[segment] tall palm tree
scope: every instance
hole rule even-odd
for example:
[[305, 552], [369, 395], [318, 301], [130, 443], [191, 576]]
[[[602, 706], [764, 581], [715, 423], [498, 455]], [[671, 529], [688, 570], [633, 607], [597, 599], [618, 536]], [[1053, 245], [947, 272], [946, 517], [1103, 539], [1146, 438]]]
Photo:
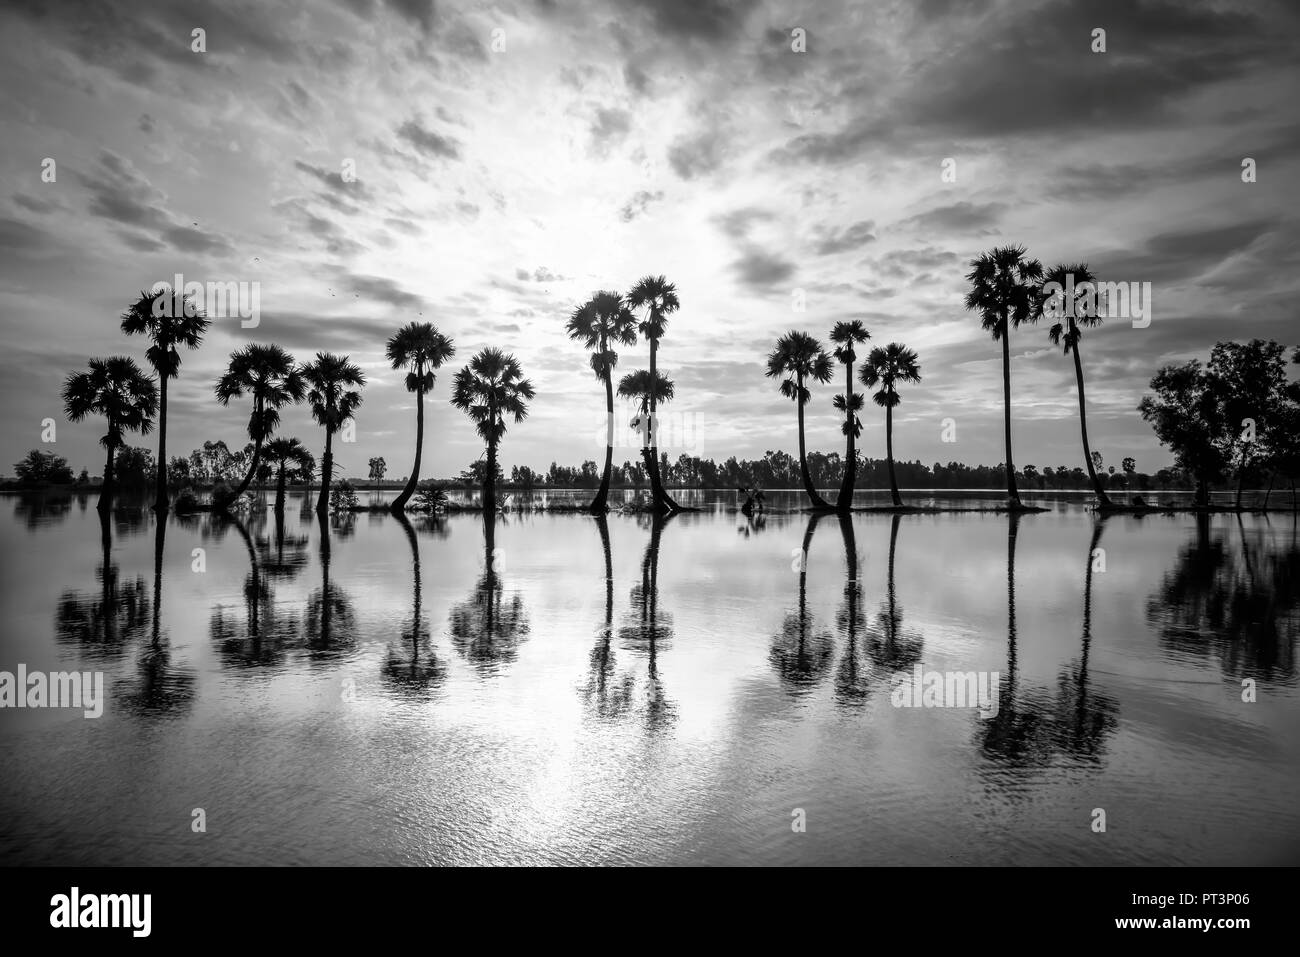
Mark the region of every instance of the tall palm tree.
[[232, 400], [247, 394], [252, 397], [253, 407], [246, 431], [254, 446], [247, 472], [234, 493], [236, 499], [246, 491], [258, 469], [263, 445], [279, 424], [281, 407], [303, 400], [306, 387], [302, 371], [296, 367], [292, 356], [278, 345], [251, 344], [232, 353], [227, 370], [219, 379], [215, 388], [215, 396], [224, 407]]
[[[1077, 386], [1082, 439], [1085, 463], [1099, 503], [1103, 507], [1111, 506], [1111, 502], [1098, 477], [1088, 437], [1083, 374], [1079, 349], [1082, 328], [1099, 326], [1102, 320], [1098, 310], [1092, 307], [1095, 297], [1089, 294], [1089, 289], [1095, 292], [1096, 278], [1085, 264], [1059, 264], [1048, 271], [1044, 278], [1044, 287], [1056, 282], [1062, 291], [1056, 295], [1044, 297], [1040, 305], [1044, 315], [1058, 320], [1049, 329], [1050, 340], [1055, 345], [1063, 345], [1065, 354], [1072, 354]], [[1072, 305], [1066, 302], [1067, 290], [1073, 290]]]
[[129, 357], [95, 358], [89, 359], [89, 372], [72, 373], [67, 376], [62, 392], [66, 416], [72, 422], [79, 422], [91, 415], [103, 415], [107, 422], [107, 431], [100, 441], [108, 452], [97, 510], [104, 516], [110, 511], [114, 489], [114, 457], [127, 432], [149, 433], [158, 407], [158, 394], [154, 383]]
[[328, 510], [329, 490], [333, 467], [332, 437], [354, 416], [362, 401], [361, 393], [357, 390], [365, 384], [365, 374], [345, 356], [318, 352], [314, 361], [298, 370], [308, 389], [306, 397], [311, 409], [312, 418], [326, 430], [326, 442], [321, 467], [321, 484], [315, 512], [323, 519]]
[[516, 358], [496, 348], [485, 348], [475, 355], [467, 366], [458, 371], [453, 382], [452, 404], [469, 415], [475, 423], [477, 432], [487, 445], [487, 460], [482, 489], [483, 508], [487, 515], [494, 515], [496, 508], [495, 488], [498, 446], [506, 431], [506, 416], [511, 415], [517, 424], [529, 414], [526, 401], [534, 398], [534, 390], [530, 382], [522, 377], [522, 370]]
[[386, 354], [394, 369], [409, 369], [405, 381], [407, 390], [416, 394], [417, 410], [417, 427], [415, 461], [410, 475], [404, 488], [391, 505], [392, 514], [402, 514], [418, 483], [422, 454], [424, 423], [424, 396], [433, 389], [436, 377], [434, 371], [455, 355], [454, 342], [442, 334], [430, 323], [407, 323], [387, 341]]
[[[639, 331], [650, 342], [650, 358], [649, 373], [652, 381], [657, 381], [657, 354], [658, 342], [666, 330], [667, 317], [678, 310], [680, 304], [674, 284], [668, 282], [664, 276], [647, 275], [636, 283], [626, 298], [627, 306], [633, 310], [645, 308], [645, 317], [639, 325]], [[680, 507], [664, 490], [658, 463], [656, 397], [652, 391], [650, 398], [649, 417], [643, 445], [643, 456], [651, 480], [655, 511], [677, 511]]]
[[774, 351], [768, 356], [766, 375], [773, 378], [783, 377], [780, 387], [781, 394], [795, 401], [798, 409], [798, 428], [799, 462], [805, 489], [816, 510], [831, 510], [831, 506], [821, 497], [814, 487], [807, 465], [805, 445], [804, 408], [812, 395], [805, 384], [810, 380], [825, 384], [831, 380], [832, 374], [830, 359], [815, 338], [803, 332], [792, 331], [778, 339]]
[[162, 514], [169, 510], [166, 444], [167, 416], [167, 379], [177, 377], [181, 360], [179, 347], [197, 350], [210, 323], [197, 309], [191, 300], [166, 287], [156, 292], [141, 292], [140, 298], [121, 315], [120, 330], [127, 335], [145, 335], [151, 343], [146, 352], [146, 359], [157, 375], [159, 392], [157, 469], [154, 510]]
[[861, 320], [838, 321], [831, 331], [830, 340], [836, 344], [833, 353], [836, 359], [845, 366], [846, 382], [845, 393], [835, 396], [833, 403], [835, 408], [845, 413], [845, 421], [841, 428], [847, 439], [847, 449], [844, 474], [836, 505], [837, 511], [846, 512], [851, 509], [856, 477], [856, 451], [855, 442], [861, 431], [861, 422], [857, 414], [863, 407], [863, 396], [853, 390], [853, 364], [856, 359], [854, 345], [863, 343], [871, 337]]
[[290, 466], [301, 475], [310, 476], [315, 467], [314, 457], [301, 443], [297, 438], [278, 437], [268, 442], [265, 448], [265, 454], [268, 460], [277, 466], [277, 489], [274, 509], [277, 514], [283, 514], [286, 484], [286, 472]]
[[595, 376], [604, 383], [607, 403], [606, 453], [600, 488], [588, 509], [594, 514], [605, 512], [612, 469], [614, 416], [612, 375], [618, 356], [611, 346], [615, 344], [632, 345], [636, 343], [636, 319], [618, 292], [598, 291], [587, 303], [575, 310], [566, 323], [566, 331], [570, 339], [582, 342], [592, 352], [590, 363]]
[[893, 506], [903, 507], [896, 478], [892, 445], [892, 409], [902, 401], [896, 389], [898, 382], [920, 382], [919, 358], [914, 351], [894, 341], [883, 348], [877, 347], [872, 350], [860, 372], [861, 381], [867, 388], [882, 386], [873, 394], [873, 402], [886, 409], [886, 426], [887, 458]]
[[1039, 311], [1040, 288], [1043, 280], [1043, 270], [1040, 261], [1026, 258], [1024, 246], [1015, 245], [995, 248], [971, 262], [971, 271], [966, 278], [972, 284], [965, 300], [966, 309], [980, 313], [982, 328], [990, 332], [994, 340], [1002, 342], [1003, 366], [1005, 464], [1009, 504], [1015, 508], [1021, 507], [1012, 455], [1010, 365], [1009, 333], [1011, 328], [1036, 321]]

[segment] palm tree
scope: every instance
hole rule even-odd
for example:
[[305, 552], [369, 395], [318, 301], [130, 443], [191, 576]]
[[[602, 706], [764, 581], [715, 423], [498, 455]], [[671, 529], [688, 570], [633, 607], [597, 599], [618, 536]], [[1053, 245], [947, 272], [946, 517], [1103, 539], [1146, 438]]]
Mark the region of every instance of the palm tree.
[[329, 489], [333, 466], [332, 437], [354, 416], [362, 401], [361, 393], [356, 390], [365, 385], [365, 374], [345, 356], [318, 352], [314, 361], [300, 368], [300, 374], [308, 388], [307, 397], [313, 419], [326, 430], [326, 442], [321, 467], [321, 486], [315, 511], [323, 519], [328, 510]]
[[62, 392], [66, 416], [72, 422], [79, 422], [90, 415], [103, 415], [107, 421], [107, 431], [100, 441], [108, 452], [97, 510], [105, 517], [110, 509], [114, 490], [113, 471], [115, 451], [123, 444], [124, 433], [137, 431], [142, 435], [149, 434], [158, 406], [158, 394], [154, 383], [129, 357], [94, 358], [89, 360], [89, 372], [68, 374]]
[[902, 401], [896, 387], [899, 382], [920, 382], [918, 355], [914, 351], [895, 341], [883, 348], [877, 347], [872, 350], [860, 372], [862, 384], [870, 389], [878, 384], [882, 387], [873, 394], [873, 402], [886, 409], [886, 428], [887, 458], [893, 506], [903, 507], [896, 478], [892, 445], [892, 409]]
[[642, 422], [648, 419], [651, 400], [659, 405], [671, 401], [675, 395], [674, 382], [661, 372], [656, 373], [655, 389], [650, 388], [650, 373], [646, 370], [638, 369], [625, 374], [621, 379], [616, 392], [621, 397], [638, 402], [638, 417]]
[[1003, 361], [1005, 466], [1009, 504], [1015, 508], [1022, 507], [1015, 482], [1015, 471], [1012, 459], [1009, 332], [1011, 328], [1036, 321], [1039, 311], [1039, 291], [1043, 278], [1043, 270], [1039, 261], [1025, 258], [1026, 248], [1017, 245], [995, 248], [971, 262], [971, 271], [966, 278], [972, 284], [965, 301], [966, 309], [980, 312], [982, 329], [990, 332], [994, 340], [1002, 343]]
[[159, 391], [157, 472], [154, 510], [162, 514], [169, 510], [166, 445], [167, 409], [167, 380], [178, 376], [181, 359], [178, 346], [197, 350], [210, 323], [195, 307], [191, 300], [167, 288], [153, 293], [141, 292], [140, 297], [121, 317], [120, 330], [127, 335], [146, 335], [151, 343], [146, 352], [146, 359], [157, 374]]
[[455, 355], [454, 342], [442, 334], [430, 323], [412, 323], [407, 324], [387, 341], [386, 354], [394, 369], [409, 369], [405, 381], [407, 390], [416, 394], [417, 410], [417, 427], [415, 461], [406, 485], [389, 508], [393, 514], [401, 514], [417, 487], [422, 457], [424, 422], [423, 404], [425, 395], [433, 389], [436, 377], [434, 371]]
[[309, 476], [314, 469], [314, 458], [297, 438], [278, 437], [268, 442], [265, 448], [266, 457], [277, 466], [277, 487], [275, 503], [275, 510], [278, 515], [283, 512], [285, 495], [287, 467], [291, 465], [298, 473]]
[[[638, 327], [650, 344], [650, 358], [649, 373], [651, 381], [657, 381], [657, 343], [666, 330], [667, 317], [678, 309], [680, 305], [674, 284], [668, 282], [664, 276], [647, 275], [637, 282], [626, 298], [629, 309], [646, 309], [646, 315]], [[650, 399], [648, 425], [644, 434], [643, 455], [652, 485], [652, 495], [656, 511], [676, 511], [680, 507], [664, 490], [658, 464], [656, 398], [652, 391]]]
[[570, 339], [582, 342], [592, 353], [590, 361], [593, 372], [604, 383], [607, 403], [606, 453], [600, 488], [588, 509], [594, 514], [605, 512], [612, 469], [614, 419], [612, 373], [618, 358], [617, 353], [610, 347], [615, 344], [632, 345], [636, 343], [636, 319], [619, 293], [600, 290], [586, 303], [573, 312], [566, 324], [566, 331]]
[[227, 406], [231, 399], [250, 394], [253, 400], [253, 408], [246, 431], [254, 446], [247, 473], [232, 496], [236, 499], [245, 492], [257, 471], [264, 442], [270, 437], [280, 422], [280, 407], [303, 400], [305, 386], [303, 372], [296, 367], [292, 356], [278, 345], [251, 344], [232, 353], [227, 370], [216, 383], [215, 394], [222, 406]]
[[766, 375], [773, 378], [784, 376], [780, 386], [781, 394], [795, 401], [798, 409], [799, 464], [805, 489], [816, 510], [831, 510], [831, 506], [819, 495], [813, 485], [807, 464], [805, 447], [804, 408], [811, 396], [805, 383], [810, 379], [822, 383], [828, 383], [832, 376], [830, 359], [815, 338], [803, 332], [791, 331], [779, 339], [773, 352], [768, 356]]
[[833, 351], [834, 357], [846, 367], [846, 392], [835, 396], [833, 403], [835, 408], [845, 413], [845, 421], [841, 429], [848, 440], [844, 474], [836, 505], [837, 511], [846, 512], [851, 509], [856, 477], [856, 453], [855, 442], [861, 431], [861, 423], [857, 413], [863, 408], [863, 396], [853, 390], [853, 363], [857, 357], [853, 345], [863, 343], [871, 337], [861, 320], [838, 321], [833, 328], [830, 337], [836, 345]]
[[526, 402], [535, 396], [530, 382], [522, 377], [522, 371], [516, 358], [496, 348], [485, 348], [475, 355], [467, 366], [458, 371], [453, 382], [452, 404], [469, 415], [475, 423], [477, 432], [487, 444], [487, 459], [482, 491], [483, 509], [489, 515], [494, 515], [496, 507], [495, 485], [497, 468], [497, 448], [506, 431], [506, 416], [511, 415], [517, 424], [529, 414]]
[[[1096, 278], [1085, 264], [1061, 264], [1052, 268], [1044, 277], [1044, 287], [1056, 283], [1062, 291], [1056, 295], [1044, 297], [1040, 307], [1045, 315], [1058, 320], [1049, 330], [1050, 341], [1055, 345], [1063, 345], [1065, 354], [1072, 354], [1077, 384], [1082, 439], [1086, 466], [1100, 506], [1105, 507], [1112, 505], [1097, 475], [1087, 431], [1084, 383], [1079, 347], [1082, 327], [1096, 327], [1102, 322], [1099, 311], [1090, 305], [1095, 301]], [[1071, 304], [1064, 300], [1068, 294], [1074, 300]]]

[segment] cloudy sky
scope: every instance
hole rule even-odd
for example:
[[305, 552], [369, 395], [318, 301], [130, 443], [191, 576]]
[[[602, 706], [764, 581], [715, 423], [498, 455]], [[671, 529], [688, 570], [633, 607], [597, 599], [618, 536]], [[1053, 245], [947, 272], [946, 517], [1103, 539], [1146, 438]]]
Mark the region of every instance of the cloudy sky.
[[[487, 344], [515, 351], [538, 392], [530, 418], [506, 436], [504, 466], [600, 458], [602, 390], [562, 326], [571, 308], [599, 288], [625, 290], [644, 273], [667, 274], [682, 298], [659, 355], [677, 386], [678, 444], [718, 459], [794, 447], [794, 408], [763, 375], [763, 358], [778, 335], [794, 327], [823, 338], [838, 319], [863, 318], [876, 345], [899, 340], [919, 351], [925, 381], [905, 391], [895, 438], [899, 457], [992, 464], [1002, 460], [1000, 352], [961, 303], [967, 261], [992, 245], [1019, 241], [1045, 263], [1085, 260], [1105, 279], [1153, 283], [1153, 322], [1144, 330], [1116, 320], [1084, 339], [1091, 437], [1109, 464], [1133, 454], [1144, 471], [1170, 463], [1134, 409], [1159, 364], [1205, 354], [1219, 338], [1300, 340], [1294, 304], [1300, 281], [1297, 12], [1292, 4], [1043, 2], [749, 3], [740, 0], [454, 3], [430, 0], [16, 4], [0, 11], [0, 174], [0, 370], [5, 410], [0, 472], [39, 443], [43, 418], [60, 419], [56, 451], [99, 473], [101, 423], [62, 423], [60, 381], [90, 355], [143, 355], [145, 343], [118, 335], [118, 314], [139, 291], [181, 272], [187, 280], [260, 283], [260, 325], [221, 319], [171, 388], [170, 452], [183, 453], [213, 437], [241, 446], [248, 408], [215, 404], [211, 386], [232, 349], [273, 340], [305, 360], [318, 349], [348, 353], [370, 376], [354, 444], [337, 450], [343, 473], [364, 476], [368, 457], [383, 454], [394, 477], [410, 469], [414, 402], [382, 358], [385, 338], [410, 319], [432, 320], [457, 346], [430, 400], [426, 473], [452, 476], [481, 454], [469, 422], [447, 402], [452, 371]], [[1012, 334], [1016, 463], [1081, 465], [1072, 367], [1037, 326]], [[816, 390], [808, 415], [810, 448], [840, 449], [839, 423], [830, 401], [840, 383]], [[321, 432], [301, 409], [286, 416], [284, 431], [321, 446]], [[867, 407], [865, 453], [884, 455], [882, 417]], [[620, 372], [647, 364], [646, 347], [622, 350]], [[957, 443], [940, 442], [943, 418], [956, 419]], [[1244, 157], [1256, 160], [1258, 182], [1242, 183]], [[1106, 30], [1106, 53], [1092, 53], [1094, 28]], [[192, 51], [194, 29], [205, 30], [206, 52]], [[955, 183], [942, 180], [944, 159], [955, 160]], [[55, 182], [41, 180], [45, 159], [55, 160]]]

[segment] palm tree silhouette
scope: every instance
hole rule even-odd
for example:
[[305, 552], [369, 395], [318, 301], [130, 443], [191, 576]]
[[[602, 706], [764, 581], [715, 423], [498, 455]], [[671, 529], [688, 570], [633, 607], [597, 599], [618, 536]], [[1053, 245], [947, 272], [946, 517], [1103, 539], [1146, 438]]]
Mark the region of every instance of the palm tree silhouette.
[[805, 489], [816, 510], [831, 510], [831, 506], [821, 497], [813, 485], [807, 464], [805, 447], [804, 408], [812, 395], [805, 384], [809, 379], [822, 383], [829, 382], [832, 374], [830, 360], [816, 339], [804, 332], [792, 331], [778, 339], [774, 351], [768, 356], [766, 375], [773, 378], [784, 376], [780, 384], [781, 395], [796, 401], [798, 412], [799, 463]]
[[395, 512], [395, 516], [402, 527], [410, 548], [412, 557], [413, 602], [410, 628], [402, 628], [401, 638], [410, 645], [409, 657], [397, 653], [390, 646], [383, 668], [383, 676], [394, 688], [405, 693], [426, 694], [435, 688], [445, 676], [446, 670], [431, 648], [422, 657], [421, 648], [422, 635], [428, 631], [422, 608], [422, 582], [420, 556], [417, 534], [405, 512]]
[[274, 509], [277, 514], [282, 514], [284, 508], [287, 468], [290, 466], [300, 475], [309, 477], [314, 470], [314, 458], [296, 437], [277, 437], [266, 444], [265, 453], [268, 460], [276, 465], [277, 473], [276, 497]]
[[612, 719], [622, 716], [631, 706], [634, 681], [632, 675], [624, 675], [622, 682], [611, 682], [615, 672], [615, 659], [612, 644], [613, 624], [614, 586], [612, 556], [607, 515], [597, 513], [595, 520], [600, 534], [604, 561], [605, 595], [604, 616], [598, 639], [589, 656], [590, 674], [588, 682], [581, 690], [590, 711], [600, 719]]
[[1025, 258], [1026, 249], [1019, 245], [994, 248], [971, 262], [971, 271], [966, 278], [972, 284], [965, 300], [966, 309], [980, 313], [982, 328], [990, 332], [995, 341], [1001, 341], [1003, 356], [1004, 426], [1006, 479], [1010, 507], [1021, 508], [1021, 503], [1016, 484], [1012, 454], [1009, 332], [1011, 328], [1036, 321], [1039, 311], [1040, 287], [1043, 280], [1043, 270], [1040, 261]]
[[[1096, 278], [1085, 264], [1061, 264], [1053, 267], [1044, 277], [1044, 285], [1057, 283], [1063, 291], [1052, 296], [1043, 298], [1040, 307], [1044, 315], [1059, 320], [1049, 328], [1049, 338], [1054, 345], [1063, 345], [1065, 354], [1072, 354], [1078, 393], [1081, 432], [1086, 467], [1101, 507], [1111, 506], [1111, 502], [1099, 480], [1088, 438], [1083, 374], [1079, 349], [1082, 327], [1091, 328], [1100, 325], [1102, 320], [1098, 310], [1091, 307], [1095, 299]], [[1065, 302], [1068, 277], [1072, 277], [1074, 303]]]
[[626, 374], [621, 378], [617, 391], [620, 397], [630, 399], [638, 403], [638, 417], [641, 422], [648, 422], [650, 405], [652, 401], [658, 406], [673, 400], [675, 393], [674, 382], [661, 372], [656, 371], [655, 386], [651, 389], [651, 379], [648, 370], [637, 369]]
[[506, 600], [495, 542], [495, 530], [498, 517], [494, 511], [485, 511], [483, 515], [484, 543], [484, 572], [476, 582], [473, 594], [468, 600], [452, 608], [449, 617], [449, 631], [453, 644], [462, 655], [471, 662], [482, 676], [490, 676], [498, 673], [502, 665], [514, 661], [518, 653], [518, 646], [528, 637], [530, 630], [527, 612], [521, 595], [517, 592]]
[[[653, 732], [661, 731], [676, 719], [676, 708], [665, 692], [658, 665], [659, 646], [673, 639], [672, 615], [661, 609], [658, 585], [658, 570], [662, 532], [675, 515], [660, 512], [649, 516], [651, 531], [641, 565], [641, 581], [630, 590], [631, 614], [619, 631], [620, 642], [629, 649], [647, 655], [647, 688], [645, 714], [647, 728]], [[606, 601], [613, 601], [608, 591]]]
[[844, 544], [846, 567], [846, 578], [844, 590], [844, 601], [836, 617], [837, 628], [846, 638], [845, 650], [836, 673], [836, 698], [843, 706], [854, 706], [862, 704], [870, 693], [869, 671], [865, 670], [858, 644], [858, 636], [864, 625], [862, 586], [859, 577], [859, 564], [852, 515], [841, 510], [837, 516]]
[[[665, 276], [647, 275], [637, 282], [626, 298], [629, 309], [645, 309], [647, 313], [637, 328], [650, 344], [650, 359], [649, 372], [651, 381], [657, 381], [657, 350], [659, 341], [666, 331], [667, 317], [678, 310], [680, 305], [674, 284], [668, 282]], [[655, 511], [668, 512], [679, 510], [680, 506], [664, 490], [662, 478], [659, 470], [657, 441], [658, 429], [655, 394], [651, 392], [649, 415], [643, 441], [643, 456], [651, 482]]]
[[803, 538], [799, 560], [798, 610], [786, 613], [781, 632], [774, 637], [768, 658], [791, 696], [801, 696], [817, 685], [833, 660], [834, 644], [832, 636], [827, 631], [815, 632], [814, 617], [807, 607], [807, 559], [812, 539], [822, 514], [814, 514], [809, 517]]
[[566, 331], [570, 339], [582, 342], [592, 353], [590, 363], [595, 376], [604, 383], [607, 403], [606, 452], [600, 488], [588, 509], [594, 514], [606, 512], [612, 467], [614, 419], [612, 373], [619, 357], [611, 347], [615, 344], [632, 345], [636, 343], [636, 319], [617, 292], [599, 291], [586, 303], [574, 311], [566, 323]]
[[141, 292], [139, 299], [128, 308], [121, 318], [120, 328], [125, 335], [146, 335], [151, 343], [146, 352], [146, 359], [158, 376], [159, 398], [158, 424], [159, 434], [156, 468], [157, 468], [154, 510], [163, 514], [169, 509], [166, 446], [167, 410], [167, 381], [178, 376], [181, 358], [178, 346], [197, 350], [211, 321], [200, 313], [189, 298], [178, 295], [171, 289], [163, 289], [156, 292]]
[[232, 353], [227, 370], [219, 379], [214, 393], [222, 406], [227, 406], [231, 399], [251, 395], [253, 408], [246, 431], [254, 446], [247, 472], [234, 493], [235, 500], [245, 492], [256, 473], [261, 460], [262, 446], [280, 423], [280, 410], [283, 406], [301, 401], [306, 390], [302, 371], [295, 367], [293, 357], [278, 345], [251, 344]]
[[496, 348], [485, 348], [475, 355], [467, 366], [457, 372], [453, 385], [452, 404], [469, 415], [475, 423], [477, 432], [487, 445], [487, 460], [482, 489], [483, 509], [490, 514], [496, 513], [496, 479], [498, 446], [506, 431], [506, 416], [511, 415], [517, 424], [529, 414], [526, 400], [531, 400], [535, 394], [531, 383], [522, 377], [521, 368], [516, 358]]
[[887, 563], [887, 582], [886, 595], [877, 614], [868, 647], [869, 655], [882, 669], [895, 673], [910, 668], [920, 659], [924, 645], [924, 637], [914, 631], [905, 630], [903, 624], [904, 615], [897, 599], [895, 567], [898, 533], [901, 526], [901, 515], [894, 514], [891, 521], [890, 542]]
[[107, 431], [100, 441], [108, 453], [97, 509], [104, 515], [110, 510], [115, 489], [113, 471], [115, 451], [122, 445], [125, 433], [138, 431], [142, 435], [147, 435], [153, 424], [153, 417], [157, 411], [158, 393], [151, 379], [129, 357], [93, 358], [89, 360], [89, 372], [68, 374], [62, 392], [66, 417], [76, 424], [91, 415], [103, 415], [107, 422]]
[[861, 380], [864, 386], [871, 388], [878, 384], [882, 387], [873, 394], [873, 402], [886, 409], [886, 425], [887, 459], [893, 505], [898, 508], [903, 506], [897, 483], [892, 445], [892, 409], [902, 401], [896, 387], [898, 382], [920, 382], [920, 375], [918, 357], [914, 351], [894, 341], [883, 348], [877, 347], [873, 349], [860, 372]]
[[313, 362], [301, 368], [300, 373], [308, 389], [307, 397], [314, 420], [326, 430], [326, 442], [321, 467], [321, 485], [316, 507], [317, 514], [323, 516], [328, 512], [329, 490], [333, 467], [332, 437], [354, 416], [362, 401], [359, 388], [365, 385], [365, 374], [345, 356], [318, 352]]
[[424, 396], [433, 389], [436, 377], [434, 371], [455, 355], [454, 343], [442, 334], [430, 323], [411, 322], [405, 325], [387, 341], [386, 354], [394, 369], [409, 369], [405, 379], [406, 390], [416, 393], [417, 411], [417, 426], [415, 460], [411, 473], [404, 488], [390, 506], [391, 512], [396, 515], [402, 513], [417, 487], [421, 463], [424, 429]]
[[845, 392], [834, 397], [834, 407], [846, 414], [842, 428], [847, 444], [844, 474], [836, 504], [837, 511], [846, 512], [851, 510], [856, 476], [856, 451], [855, 442], [861, 431], [861, 422], [858, 414], [863, 406], [863, 396], [853, 390], [853, 364], [856, 359], [854, 345], [863, 343], [871, 337], [861, 320], [837, 321], [830, 335], [831, 342], [836, 343], [833, 353], [836, 359], [845, 366], [846, 382]]

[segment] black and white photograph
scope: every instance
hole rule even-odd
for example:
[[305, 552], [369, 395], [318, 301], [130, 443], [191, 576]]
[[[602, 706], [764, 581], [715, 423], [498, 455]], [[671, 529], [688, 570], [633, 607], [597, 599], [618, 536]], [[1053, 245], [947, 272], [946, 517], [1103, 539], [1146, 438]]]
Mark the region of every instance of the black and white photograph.
[[[1068, 902], [1114, 937], [1164, 927], [1250, 941], [1249, 875], [1300, 865], [1300, 315], [1299, 5], [1281, 0], [191, 0], [7, 0], [0, 9], [0, 411], [0, 864], [15, 884], [46, 869], [61, 890], [22, 920], [88, 941], [147, 937], [168, 908], [113, 886], [133, 872], [158, 894], [222, 868], [841, 867], [953, 870], [963, 894], [995, 894], [1002, 879], [1035, 883], [1033, 868], [1125, 869], [1134, 892]], [[1195, 871], [1247, 868], [1236, 884]]]

